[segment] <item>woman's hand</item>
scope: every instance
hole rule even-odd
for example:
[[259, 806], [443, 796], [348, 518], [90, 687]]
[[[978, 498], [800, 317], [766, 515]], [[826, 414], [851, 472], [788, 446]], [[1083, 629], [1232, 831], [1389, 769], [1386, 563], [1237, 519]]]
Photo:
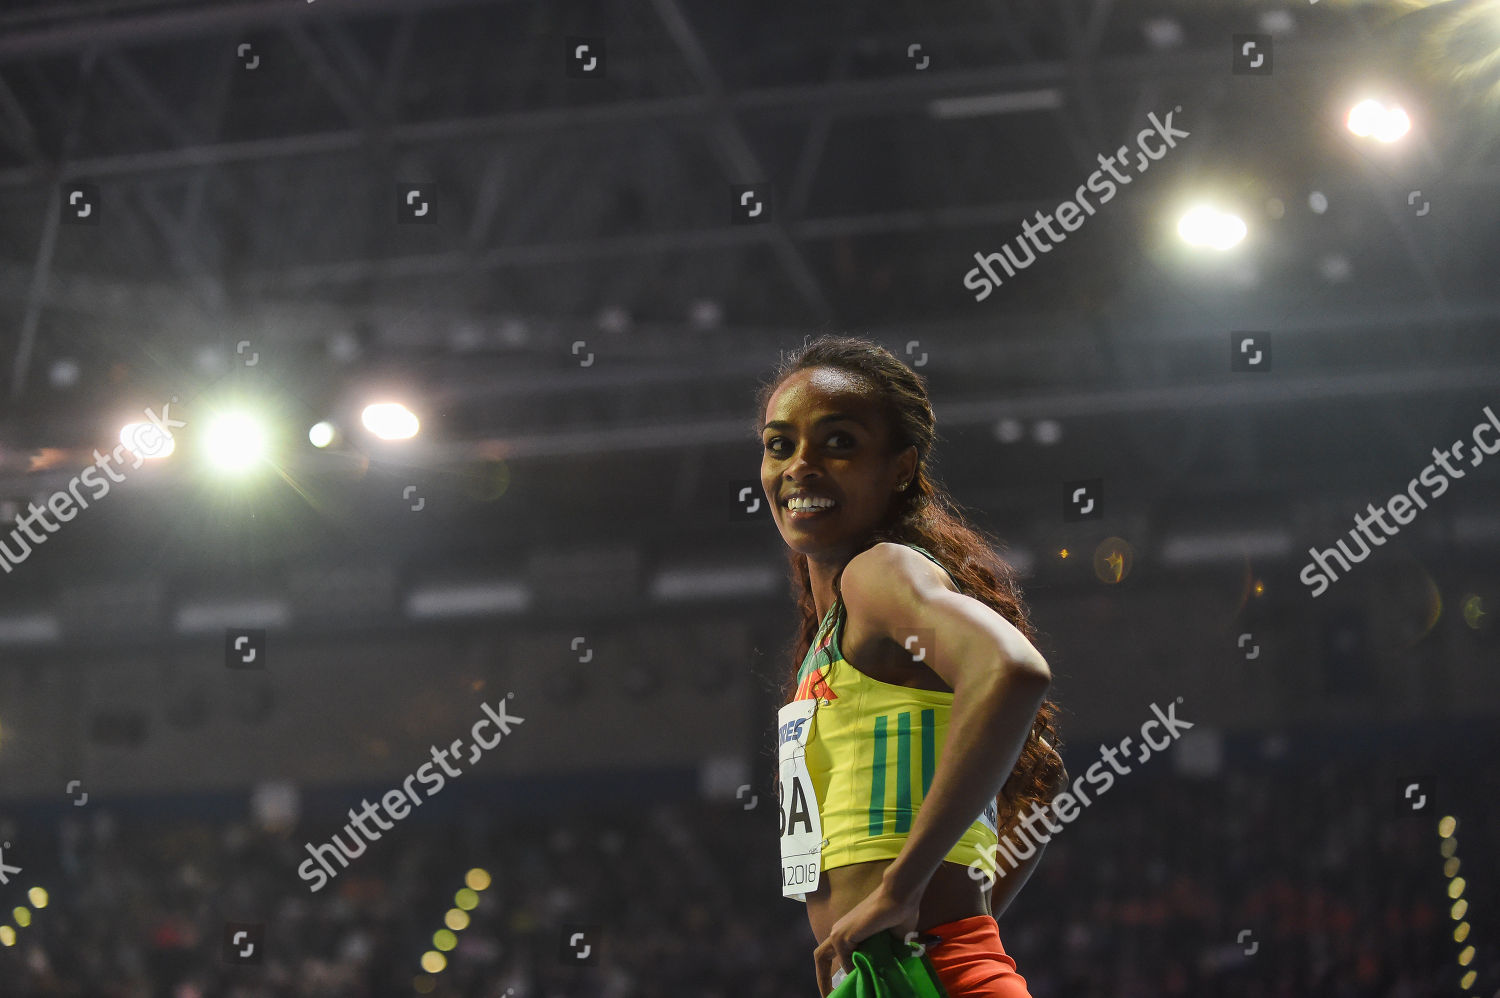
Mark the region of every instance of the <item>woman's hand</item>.
[[849, 973], [853, 970], [852, 953], [859, 943], [885, 929], [893, 929], [901, 940], [917, 929], [921, 891], [899, 898], [891, 894], [886, 884], [882, 884], [835, 923], [824, 941], [815, 949], [814, 956], [820, 995], [824, 998], [831, 992], [834, 959]]

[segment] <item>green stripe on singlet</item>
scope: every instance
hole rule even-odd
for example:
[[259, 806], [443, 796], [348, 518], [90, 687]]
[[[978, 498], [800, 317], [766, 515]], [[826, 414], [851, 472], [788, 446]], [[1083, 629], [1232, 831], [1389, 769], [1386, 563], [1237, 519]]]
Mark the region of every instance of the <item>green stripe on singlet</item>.
[[882, 715], [876, 718], [874, 732], [871, 794], [869, 810], [869, 835], [873, 837], [884, 833], [884, 806], [886, 755], [886, 739], [887, 717]]
[[935, 726], [934, 721], [935, 711], [931, 708], [921, 711], [922, 765], [922, 793], [924, 800], [930, 788], [934, 772], [935, 748]]
[[911, 738], [911, 714], [908, 710], [898, 714], [897, 758], [897, 789], [895, 833], [904, 833], [910, 830], [912, 810], [910, 770]]

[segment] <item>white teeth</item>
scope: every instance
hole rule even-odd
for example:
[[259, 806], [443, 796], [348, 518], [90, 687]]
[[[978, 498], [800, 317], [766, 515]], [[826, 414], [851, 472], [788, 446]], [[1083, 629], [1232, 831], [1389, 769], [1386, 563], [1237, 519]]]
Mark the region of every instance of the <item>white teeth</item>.
[[788, 502], [788, 508], [794, 511], [802, 511], [817, 508], [831, 508], [834, 504], [833, 500], [821, 499], [814, 499], [794, 498]]

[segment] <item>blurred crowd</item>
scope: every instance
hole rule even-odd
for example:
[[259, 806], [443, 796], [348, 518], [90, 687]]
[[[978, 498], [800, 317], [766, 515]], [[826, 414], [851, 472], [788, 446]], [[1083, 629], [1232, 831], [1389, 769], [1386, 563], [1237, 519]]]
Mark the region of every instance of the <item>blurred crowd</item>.
[[[682, 801], [627, 807], [537, 809], [501, 820], [471, 801], [447, 820], [405, 820], [316, 895], [294, 873], [317, 829], [270, 831], [237, 821], [116, 815], [94, 808], [27, 826], [1, 813], [8, 862], [25, 870], [0, 888], [0, 917], [27, 903], [27, 888], [44, 884], [49, 900], [0, 952], [0, 995], [156, 998], [431, 995], [488, 998], [784, 998], [817, 995], [812, 934], [802, 904], [780, 897], [775, 814], [765, 806]], [[1463, 767], [1463, 786], [1417, 810], [1390, 790], [1389, 761], [1366, 759], [1238, 766], [1215, 777], [1183, 777], [1164, 764], [1126, 776], [1054, 838], [1037, 873], [999, 921], [1001, 939], [1037, 998], [1145, 998], [1151, 996], [1386, 998], [1500, 994], [1500, 887], [1495, 867], [1500, 776], [1493, 765]], [[468, 871], [478, 866], [493, 877], [437, 974], [421, 966]], [[1457, 850], [1471, 933], [1459, 943], [1437, 823], [1444, 812], [1458, 817]], [[264, 924], [258, 963], [233, 964], [224, 959], [227, 922]], [[1465, 970], [1477, 972], [1472, 987], [1459, 988]]]

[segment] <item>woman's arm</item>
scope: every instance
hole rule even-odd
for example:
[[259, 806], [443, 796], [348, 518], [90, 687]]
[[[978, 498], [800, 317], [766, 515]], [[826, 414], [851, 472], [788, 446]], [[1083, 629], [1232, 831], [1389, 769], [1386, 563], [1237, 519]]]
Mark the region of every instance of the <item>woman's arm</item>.
[[[1034, 853], [1018, 865], [1001, 876], [1000, 863], [996, 860], [996, 878], [989, 892], [989, 903], [992, 916], [998, 919], [1013, 901], [1039, 864], [1046, 847], [1047, 842], [1037, 842]], [[1049, 782], [1053, 796], [1068, 785], [1067, 772], [1060, 756], [1044, 738], [1039, 739], [1044, 751], [1051, 756], [1054, 778]], [[1016, 815], [1010, 823], [1000, 830], [1000, 841], [1004, 841], [1020, 823], [1020, 815]]]
[[1034, 853], [1013, 869], [1006, 871], [998, 870], [999, 864], [997, 860], [996, 879], [988, 895], [991, 916], [998, 920], [1018, 894], [1040, 862], [1041, 858], [1045, 851], [1046, 843], [1037, 843]]
[[851, 559], [842, 576], [842, 596], [850, 618], [861, 617], [866, 627], [906, 647], [909, 636], [918, 635], [929, 650], [924, 660], [955, 692], [944, 749], [903, 848], [883, 875], [884, 888], [895, 898], [919, 897], [945, 856], [1000, 790], [1018, 761], [1052, 677], [1044, 659], [1020, 631], [987, 605], [946, 588], [940, 570], [924, 557], [900, 545], [879, 544]]

